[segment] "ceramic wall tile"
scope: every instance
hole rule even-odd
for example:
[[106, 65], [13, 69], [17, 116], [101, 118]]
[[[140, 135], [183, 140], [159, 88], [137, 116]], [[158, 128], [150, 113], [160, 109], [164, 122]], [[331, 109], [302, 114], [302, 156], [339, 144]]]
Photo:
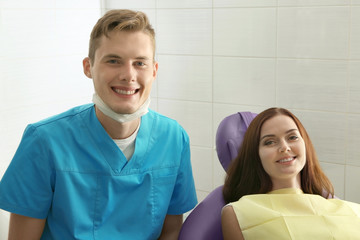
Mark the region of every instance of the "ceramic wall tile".
[[158, 79], [157, 77], [159, 96], [160, 98], [177, 99], [196, 101], [206, 101], [208, 102], [212, 101], [212, 58], [209, 56], [187, 56], [165, 55], [158, 55], [159, 66]]
[[[3, 57], [0, 56], [0, 101], [4, 103], [6, 91], [5, 90], [5, 86], [8, 84], [5, 78], [5, 76], [8, 71], [7, 71], [10, 66], [5, 62], [7, 62], [7, 58]], [[4, 114], [3, 112], [4, 106], [5, 104], [0, 104], [0, 114]], [[1, 15], [1, 11], [0, 13]], [[1, 47], [0, 49], [1, 51]], [[7, 77], [9, 77], [8, 75]]]
[[293, 60], [278, 60], [276, 90], [277, 103], [281, 106], [289, 108], [294, 108], [320, 110], [343, 112], [347, 112], [347, 86], [348, 66], [346, 61], [308, 60]]
[[353, 6], [351, 9], [351, 25], [350, 44], [350, 58], [353, 59], [360, 60], [360, 6]]
[[228, 7], [226, 8], [243, 7], [272, 7], [277, 6], [277, 1], [275, 0], [214, 0], [213, 2], [214, 8], [221, 8]]
[[276, 52], [276, 8], [231, 8], [229, 9], [214, 9], [214, 21], [213, 25], [214, 31], [213, 37], [214, 41], [214, 54], [224, 56], [269, 57], [274, 57]]
[[88, 100], [85, 102], [91, 102], [93, 93], [94, 93], [93, 80], [87, 77], [83, 72], [82, 63], [83, 55], [75, 55], [71, 56], [63, 56], [55, 58], [57, 64], [54, 69], [55, 76], [53, 77], [53, 81], [47, 80], [48, 84], [53, 86], [57, 90], [57, 94], [52, 96], [53, 100], [61, 101], [67, 99], [85, 98]]
[[360, 5], [360, 0], [351, 0], [352, 5]]
[[197, 1], [189, 0], [184, 0], [180, 1], [176, 0], [157, 0], [157, 8], [173, 8], [171, 9], [180, 8], [211, 8], [212, 6], [212, 0], [195, 0]]
[[[4, 27], [5, 29], [5, 26], [2, 20], [0, 22], [0, 54], [0, 63], [2, 63], [2, 59], [3, 60], [5, 56], [6, 58], [6, 54], [5, 47], [6, 49], [5, 43], [5, 39], [6, 33]], [[3, 19], [3, 12], [1, 7], [0, 10], [0, 19]], [[0, 65], [0, 69], [1, 71], [1, 66]], [[1, 75], [0, 76], [1, 78]], [[1, 72], [0, 73], [1, 74]]]
[[[158, 10], [152, 9], [145, 9], [139, 8], [141, 9], [136, 9], [136, 10], [144, 12], [147, 16], [153, 29], [155, 30], [155, 39], [157, 39], [157, 17], [156, 12]], [[155, 54], [157, 51], [157, 49], [155, 49]], [[156, 46], [157, 44], [157, 40], [156, 41]]]
[[153, 83], [152, 85], [151, 96], [152, 97], [157, 98], [158, 96], [158, 80], [156, 79]]
[[196, 189], [204, 191], [211, 191], [213, 186], [212, 187], [213, 177], [213, 169], [212, 154], [212, 150], [211, 148], [207, 148], [192, 146], [191, 149], [191, 160], [193, 172], [195, 183]]
[[260, 105], [264, 104], [275, 105], [275, 60], [271, 59], [249, 59], [229, 57], [214, 57], [214, 91], [213, 95], [214, 102], [221, 103], [239, 104], [248, 105]]
[[156, 0], [139, 0], [135, 1], [121, 0], [101, 0], [102, 7], [109, 8], [133, 9], [140, 8], [156, 8]]
[[151, 102], [149, 108], [153, 110], [158, 112], [158, 102], [157, 98], [151, 97]]
[[359, 193], [360, 185], [360, 167], [353, 166], [349, 165], [346, 166], [345, 179], [345, 200], [352, 201], [360, 204], [360, 191]]
[[7, 239], [8, 237], [8, 229], [10, 216], [9, 212], [8, 212], [1, 210], [0, 211], [0, 239]]
[[210, 192], [206, 191], [197, 190], [197, 194], [198, 202], [199, 203], [205, 199], [208, 195]]
[[345, 165], [340, 164], [336, 164], [320, 162], [320, 164], [325, 174], [329, 179], [333, 185], [334, 189], [335, 196], [341, 199], [344, 199], [345, 195], [344, 191], [345, 181]]
[[[91, 32], [93, 27], [96, 23], [100, 15], [99, 9], [56, 9], [56, 47], [52, 50], [57, 55], [67, 55], [82, 54], [84, 58], [88, 56], [89, 42]], [[81, 18], [78, 18], [80, 14]], [[78, 63], [82, 64], [81, 62]]]
[[31, 9], [31, 11], [34, 9], [43, 8], [41, 9], [48, 8], [54, 8], [56, 0], [38, 0], [34, 1], [22, 0], [15, 0], [17, 1], [11, 0], [0, 0], [0, 6], [1, 8], [14, 9]]
[[[55, 45], [55, 34], [56, 30], [55, 25], [55, 9], [33, 9], [30, 11], [27, 9], [3, 9], [1, 22], [3, 35], [1, 36], [3, 39], [2, 44], [7, 47], [3, 49], [2, 56], [7, 56], [10, 58], [21, 58], [23, 59], [36, 56], [37, 57], [49, 56], [54, 53]], [[21, 26], [21, 31], [19, 30], [19, 26]]]
[[325, 0], [327, 1], [321, 0], [278, 0], [278, 6], [295, 6], [299, 7], [310, 6], [346, 6], [350, 5], [350, 0]]
[[212, 133], [211, 129], [212, 123], [212, 108], [211, 103], [196, 102], [190, 101], [179, 101], [163, 99], [158, 98], [158, 111], [162, 114], [178, 121], [184, 128], [187, 132], [190, 138], [191, 145], [195, 146], [208, 147], [212, 147]]
[[304, 126], [307, 131], [314, 146], [318, 157], [320, 161], [329, 163], [344, 164], [346, 163], [346, 154], [347, 122], [346, 114], [344, 113], [325, 112], [313, 111], [293, 110], [292, 112], [298, 117]]
[[161, 10], [163, 9], [157, 11], [157, 44], [159, 54], [178, 54], [182, 55], [186, 54], [195, 55], [212, 55], [212, 9], [171, 9]]
[[[8, 59], [4, 68], [2, 79], [1, 78], [3, 90], [2, 90], [4, 101], [12, 104], [5, 104], [8, 109], [7, 110], [16, 108], [24, 105], [28, 107], [42, 103], [46, 99], [52, 99], [55, 94], [53, 93], [58, 93], [56, 78], [54, 74], [55, 70], [54, 65], [57, 62], [51, 57], [47, 58], [37, 58], [29, 60], [28, 58], [24, 58]], [[44, 71], [44, 69], [51, 69], [51, 71]]]
[[[96, 9], [99, 11], [101, 7], [101, 0], [75, 0], [77, 1], [71, 0], [55, 0], [56, 3], [55, 8], [64, 8], [69, 9], [73, 8], [80, 9]], [[35, 0], [37, 1], [39, 0]]]
[[219, 186], [223, 185], [225, 180], [226, 174], [226, 173], [220, 162], [218, 157], [217, 154], [216, 150], [214, 150], [213, 160], [214, 158], [213, 167], [214, 165], [213, 174], [213, 189], [214, 189]]
[[348, 117], [348, 128], [346, 142], [347, 140], [347, 164], [358, 166], [360, 167], [360, 147], [359, 149], [360, 144], [360, 140], [358, 137], [360, 134], [360, 115], [358, 114], [349, 114]]
[[360, 76], [360, 61], [349, 62], [349, 100], [348, 104], [349, 112], [356, 113], [360, 113], [360, 80], [359, 82]]
[[349, 23], [350, 11], [349, 7], [318, 7], [314, 8], [278, 8], [278, 14], [277, 55], [278, 57], [297, 58], [315, 58], [338, 59], [345, 59], [348, 57], [349, 41]]
[[218, 127], [222, 120], [226, 117], [230, 115], [235, 114], [242, 111], [247, 111], [255, 113], [259, 113], [264, 110], [270, 107], [273, 107], [273, 105], [264, 106], [248, 105], [222, 104], [218, 103], [214, 103], [213, 106], [213, 119], [214, 145], [215, 143], [215, 139]]
[[[14, 144], [10, 145], [9, 142], [14, 142], [16, 141], [15, 140], [2, 132], [1, 133], [4, 139], [6, 136], [7, 138], [3, 140], [0, 140], [0, 142], [2, 145], [7, 147], [1, 147], [2, 156], [2, 160], [0, 163], [0, 177], [2, 178], [14, 155], [18, 146], [17, 147], [18, 143], [20, 142], [16, 142], [17, 143], [16, 145]], [[1, 223], [0, 225], [0, 230], [1, 228]]]

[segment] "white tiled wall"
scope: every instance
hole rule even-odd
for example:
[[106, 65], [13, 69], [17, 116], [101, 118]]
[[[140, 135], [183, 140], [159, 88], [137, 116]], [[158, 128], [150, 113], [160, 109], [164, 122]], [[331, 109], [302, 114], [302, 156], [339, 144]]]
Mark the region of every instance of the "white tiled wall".
[[[71, 107], [89, 102], [93, 91], [92, 82], [82, 72], [82, 59], [87, 56], [88, 42], [92, 27], [101, 15], [101, 2], [97, 0], [4, 0], [0, 0], [0, 131], [0, 179], [3, 174], [16, 150], [23, 132], [27, 124], [61, 112]], [[0, 239], [6, 239], [8, 228], [8, 213], [0, 211]]]
[[287, 107], [298, 115], [306, 127], [314, 143], [323, 168], [334, 184], [337, 196], [344, 199], [360, 202], [360, 192], [356, 184], [360, 182], [360, 141], [357, 137], [360, 133], [360, 0], [205, 0], [183, 1], [176, 0], [132, 1], [112, 0], [103, 5], [109, 8], [129, 8], [154, 12], [153, 24], [157, 32], [157, 59], [159, 63], [159, 74], [154, 86], [156, 92], [152, 95], [158, 111], [178, 120], [188, 132], [191, 139], [192, 151], [192, 160], [199, 199], [203, 199], [211, 190], [223, 183], [224, 172], [218, 160], [214, 144], [217, 126], [224, 117], [239, 111], [248, 111], [259, 112], [271, 106]]
[[141, 10], [148, 14], [157, 32], [157, 59], [159, 63], [159, 75], [153, 86], [151, 108], [176, 119], [184, 126], [190, 136], [192, 152], [192, 161], [199, 200], [203, 199], [211, 190], [223, 183], [224, 172], [218, 161], [214, 144], [217, 126], [224, 117], [239, 111], [259, 112], [271, 106], [279, 106], [289, 108], [302, 120], [314, 143], [323, 168], [333, 182], [338, 197], [360, 203], [360, 147], [360, 74], [360, 0], [141, 0], [137, 1], [119, 0], [0, 0], [0, 101], [4, 104], [0, 104], [0, 151], [2, 155], [0, 163], [0, 176], [2, 176], [16, 149], [26, 124], [60, 112], [70, 107], [91, 101], [92, 82], [83, 75], [81, 61], [87, 55], [88, 37], [92, 27], [100, 15], [110, 8], [129, 8]]

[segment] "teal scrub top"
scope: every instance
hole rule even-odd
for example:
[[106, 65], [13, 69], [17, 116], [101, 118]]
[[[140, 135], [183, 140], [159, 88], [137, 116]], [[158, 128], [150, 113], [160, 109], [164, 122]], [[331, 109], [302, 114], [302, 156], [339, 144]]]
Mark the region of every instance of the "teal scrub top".
[[135, 152], [129, 161], [110, 137], [97, 119], [93, 104], [88, 104], [70, 110], [61, 114], [28, 126], [15, 155], [0, 183], [0, 208], [10, 212], [35, 218], [47, 219], [42, 239], [157, 239], [161, 232], [164, 219], [167, 214], [174, 215], [182, 214], [192, 209], [197, 202], [190, 160], [189, 138], [183, 128], [176, 122], [151, 110], [141, 118], [141, 124], [135, 143]]

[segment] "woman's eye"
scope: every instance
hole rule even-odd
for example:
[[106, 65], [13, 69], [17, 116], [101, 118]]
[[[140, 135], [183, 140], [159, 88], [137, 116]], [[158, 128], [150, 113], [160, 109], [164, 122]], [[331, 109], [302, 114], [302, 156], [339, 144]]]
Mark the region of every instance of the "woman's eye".
[[274, 141], [272, 140], [268, 140], [264, 142], [264, 145], [268, 146], [269, 145], [274, 144]]
[[290, 136], [289, 139], [292, 140], [297, 140], [298, 138], [298, 136], [294, 135], [292, 136]]

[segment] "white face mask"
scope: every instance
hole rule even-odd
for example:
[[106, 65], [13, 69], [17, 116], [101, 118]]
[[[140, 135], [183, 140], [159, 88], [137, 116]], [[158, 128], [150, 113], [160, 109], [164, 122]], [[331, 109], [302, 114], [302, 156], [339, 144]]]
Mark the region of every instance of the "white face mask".
[[101, 98], [95, 93], [94, 92], [92, 101], [101, 112], [107, 116], [118, 122], [122, 123], [132, 121], [139, 118], [144, 115], [148, 112], [148, 108], [150, 104], [150, 96], [138, 110], [131, 114], [120, 114], [115, 112], [103, 102]]

